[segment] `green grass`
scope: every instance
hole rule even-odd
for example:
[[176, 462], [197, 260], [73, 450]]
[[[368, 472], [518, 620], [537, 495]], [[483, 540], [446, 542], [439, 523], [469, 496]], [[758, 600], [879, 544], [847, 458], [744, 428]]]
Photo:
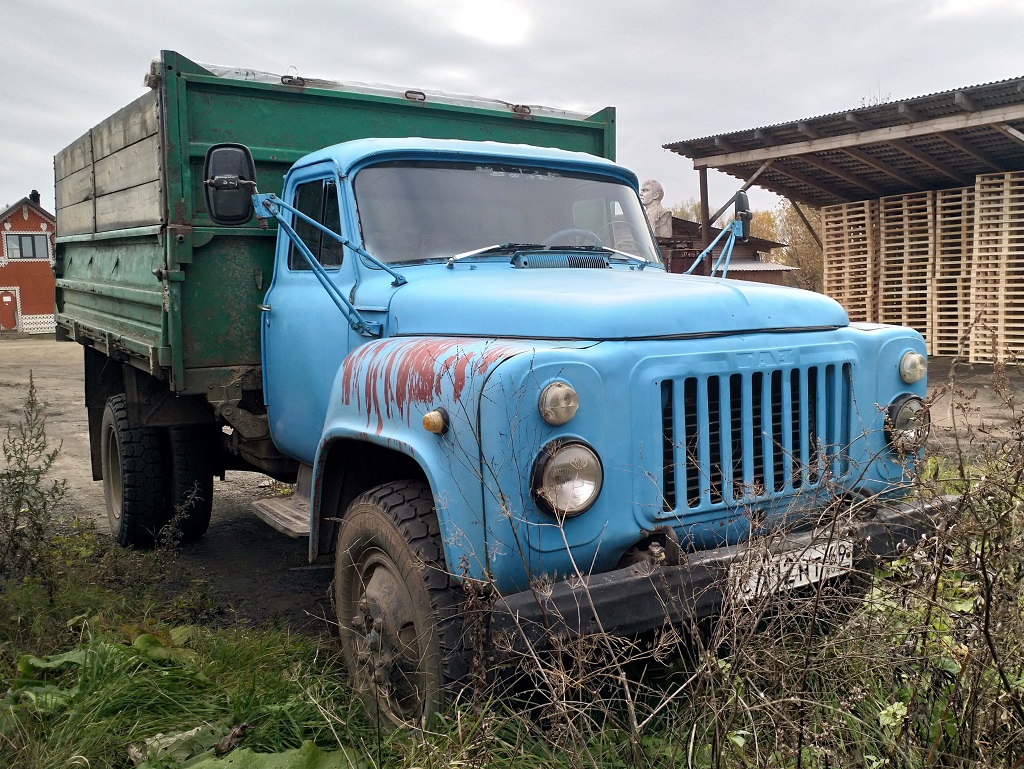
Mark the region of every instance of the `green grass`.
[[76, 756], [85, 757], [92, 766], [124, 766], [133, 743], [145, 752], [145, 742], [160, 734], [174, 734], [199, 727], [208, 730], [213, 742], [225, 736], [233, 726], [248, 725], [243, 744], [254, 751], [273, 753], [300, 747], [307, 739], [324, 746], [339, 747], [332, 727], [348, 730], [347, 719], [358, 715], [358, 707], [351, 714], [351, 697], [332, 658], [324, 659], [315, 640], [281, 631], [236, 628], [214, 632], [200, 629], [161, 631], [120, 638], [107, 632], [88, 639], [68, 655], [39, 659], [22, 658], [11, 692], [0, 703], [0, 765], [26, 767], [72, 766]]
[[[953, 534], [898, 561], [861, 599], [847, 598], [832, 617], [810, 598], [790, 601], [780, 614], [726, 616], [691, 639], [672, 634], [639, 645], [590, 643], [566, 647], [561, 654], [513, 662], [532, 673], [532, 686], [484, 694], [485, 699], [456, 708], [423, 733], [379, 730], [347, 687], [334, 639], [295, 635], [281, 629], [232, 625], [168, 552], [141, 553], [114, 548], [85, 528], [67, 530], [48, 544], [53, 566], [48, 584], [31, 575], [5, 581], [0, 601], [0, 692], [9, 691], [0, 701], [0, 767], [128, 767], [133, 746], [150, 760], [146, 767], [179, 766], [186, 757], [204, 767], [378, 766], [659, 767], [916, 767], [976, 764], [1012, 767], [1024, 754], [1024, 734], [1016, 708], [1024, 691], [1024, 627], [1019, 606], [1024, 560], [1022, 510], [989, 488], [966, 512]], [[244, 724], [232, 764], [217, 762], [209, 746]], [[172, 738], [161, 755], [153, 742], [161, 734]]]

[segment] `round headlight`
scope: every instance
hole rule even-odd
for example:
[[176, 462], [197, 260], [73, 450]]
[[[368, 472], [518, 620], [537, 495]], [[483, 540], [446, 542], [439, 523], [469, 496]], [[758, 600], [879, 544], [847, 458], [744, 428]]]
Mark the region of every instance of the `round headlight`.
[[899, 373], [903, 382], [907, 384], [913, 384], [923, 379], [927, 372], [927, 360], [925, 356], [915, 351], [911, 351], [904, 354], [901, 359], [899, 365]]
[[577, 393], [569, 384], [559, 381], [548, 384], [542, 391], [539, 400], [538, 407], [541, 415], [545, 422], [554, 426], [564, 425], [576, 415], [579, 405], [579, 399]]
[[583, 513], [593, 505], [600, 493], [603, 481], [603, 471], [599, 457], [589, 446], [580, 442], [562, 442], [556, 441], [543, 448], [535, 464], [533, 476], [533, 494], [539, 505], [547, 511], [559, 518]]
[[898, 452], [906, 454], [913, 453], [922, 448], [930, 433], [930, 415], [922, 399], [916, 396], [904, 395], [894, 401], [889, 407], [886, 420], [886, 437], [893, 449]]

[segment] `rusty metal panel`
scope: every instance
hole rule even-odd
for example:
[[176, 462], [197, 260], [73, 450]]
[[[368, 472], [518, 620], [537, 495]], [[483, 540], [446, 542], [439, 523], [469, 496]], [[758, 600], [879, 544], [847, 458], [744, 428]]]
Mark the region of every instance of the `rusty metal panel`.
[[153, 269], [162, 266], [165, 256], [163, 237], [157, 227], [146, 230], [136, 230], [121, 237], [117, 235], [87, 235], [69, 242], [62, 237], [56, 267], [56, 294], [57, 322], [64, 326], [79, 324], [103, 334], [107, 334], [126, 350], [142, 355], [148, 361], [165, 345], [164, 330], [164, 287], [153, 277]]

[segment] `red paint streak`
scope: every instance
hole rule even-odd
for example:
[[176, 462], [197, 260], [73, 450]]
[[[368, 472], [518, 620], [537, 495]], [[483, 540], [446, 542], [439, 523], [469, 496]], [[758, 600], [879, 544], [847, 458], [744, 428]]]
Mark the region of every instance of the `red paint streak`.
[[446, 382], [451, 384], [453, 401], [459, 402], [468, 383], [474, 376], [486, 374], [492, 366], [524, 348], [517, 346], [483, 342], [475, 339], [418, 339], [414, 340], [378, 340], [362, 346], [346, 359], [343, 369], [342, 403], [366, 410], [368, 429], [376, 416], [376, 433], [382, 433], [385, 417], [391, 419], [397, 414], [408, 421], [412, 403], [429, 403], [441, 397]]

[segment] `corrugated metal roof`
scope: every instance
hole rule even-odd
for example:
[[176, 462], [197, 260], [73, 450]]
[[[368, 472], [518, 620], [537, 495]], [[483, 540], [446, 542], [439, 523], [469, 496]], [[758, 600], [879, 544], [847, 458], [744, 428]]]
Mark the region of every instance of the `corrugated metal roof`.
[[695, 167], [714, 168], [746, 181], [768, 162], [755, 184], [780, 194], [816, 207], [909, 192], [971, 185], [976, 174], [1024, 170], [1024, 76], [782, 123], [670, 143], [665, 148], [694, 160]]

